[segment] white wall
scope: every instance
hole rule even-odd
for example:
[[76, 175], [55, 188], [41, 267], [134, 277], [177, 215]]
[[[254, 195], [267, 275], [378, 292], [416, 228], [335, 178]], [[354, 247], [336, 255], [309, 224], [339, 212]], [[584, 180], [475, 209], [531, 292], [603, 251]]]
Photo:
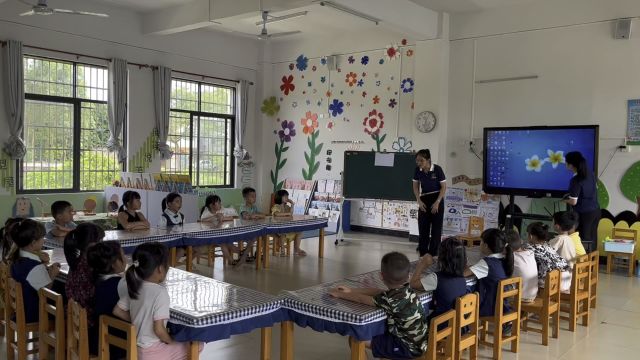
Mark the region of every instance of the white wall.
[[[140, 15], [120, 8], [106, 6], [92, 2], [73, 0], [57, 0], [54, 6], [62, 8], [76, 8], [90, 11], [105, 12], [111, 16], [107, 19], [89, 17], [61, 15], [21, 17], [16, 15], [27, 10], [25, 5], [15, 1], [0, 3], [0, 40], [10, 39], [21, 40], [24, 44], [108, 58], [119, 57], [132, 62], [155, 65], [163, 65], [179, 70], [234, 80], [245, 79], [255, 82], [259, 48], [254, 40], [206, 30], [199, 30], [164, 36], [143, 35], [141, 31]], [[148, 69], [140, 69], [130, 64], [128, 140], [127, 146], [131, 154], [136, 152], [155, 126], [154, 122], [152, 72]], [[71, 56], [26, 48], [24, 53], [105, 65], [104, 61], [86, 58], [77, 59]], [[7, 137], [5, 111], [0, 110], [0, 142], [4, 142]], [[255, 89], [250, 90], [249, 114], [255, 112]], [[254, 153], [254, 131], [248, 131], [248, 149]], [[160, 171], [160, 162], [157, 157], [149, 170], [155, 172]]]
[[[626, 132], [627, 100], [640, 98], [640, 74], [637, 70], [640, 62], [640, 37], [636, 30], [631, 40], [613, 40], [614, 21], [605, 21], [610, 18], [640, 15], [640, 2], [620, 0], [604, 1], [580, 1], [580, 7], [573, 7], [574, 11], [563, 11], [565, 7], [577, 3], [572, 0], [556, 1], [555, 13], [546, 4], [521, 6], [471, 15], [454, 16], [452, 20], [452, 37], [465, 39], [451, 40], [449, 108], [449, 131], [447, 137], [447, 164], [450, 173], [465, 173], [470, 176], [481, 176], [481, 163], [468, 150], [469, 138], [475, 139], [481, 148], [482, 128], [489, 126], [571, 125], [584, 124], [600, 124], [600, 142], [599, 165], [601, 172], [618, 144], [622, 145]], [[607, 187], [611, 198], [609, 209], [615, 214], [623, 210], [635, 210], [634, 204], [623, 197], [619, 189], [619, 181], [625, 170], [634, 162], [640, 160], [640, 149], [636, 148], [630, 153], [618, 153], [601, 178]], [[538, 79], [474, 85], [474, 70], [476, 80], [532, 75], [539, 75]], [[577, 21], [591, 21], [594, 23], [570, 26]], [[510, 31], [519, 31], [515, 33], [491, 36], [484, 34], [498, 34]], [[555, 26], [549, 29], [532, 31], [546, 26]], [[477, 50], [474, 65], [474, 42]], [[636, 19], [633, 26], [638, 27], [640, 23]], [[475, 86], [475, 101], [472, 99]]]

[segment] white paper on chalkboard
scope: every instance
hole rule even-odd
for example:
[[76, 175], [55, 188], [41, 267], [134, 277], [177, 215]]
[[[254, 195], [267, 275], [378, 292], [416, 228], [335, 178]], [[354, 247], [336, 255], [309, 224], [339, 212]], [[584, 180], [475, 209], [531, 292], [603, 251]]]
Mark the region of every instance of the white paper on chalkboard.
[[374, 164], [375, 166], [388, 167], [393, 167], [394, 165], [395, 154], [393, 153], [376, 153], [375, 156], [375, 160]]

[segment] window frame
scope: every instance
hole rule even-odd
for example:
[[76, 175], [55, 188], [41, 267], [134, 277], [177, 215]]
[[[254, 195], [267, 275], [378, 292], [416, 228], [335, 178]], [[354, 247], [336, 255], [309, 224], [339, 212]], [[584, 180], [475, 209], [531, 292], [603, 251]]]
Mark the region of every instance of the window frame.
[[[108, 106], [108, 101], [102, 101], [79, 98], [77, 95], [78, 88], [77, 83], [77, 66], [80, 65], [103, 68], [108, 70], [107, 66], [53, 58], [36, 55], [23, 54], [23, 62], [26, 57], [72, 64], [72, 97], [66, 97], [62, 96], [25, 93], [25, 102], [29, 100], [63, 104], [73, 104], [73, 145], [72, 151], [73, 157], [72, 178], [73, 188], [41, 189], [23, 189], [23, 183], [22, 185], [24, 165], [23, 159], [16, 160], [16, 179], [15, 188], [16, 194], [38, 194], [61, 193], [88, 193], [102, 191], [98, 189], [88, 190], [80, 190], [81, 146], [82, 120], [82, 103], [89, 103], [104, 104]], [[128, 119], [128, 113], [123, 126], [123, 143], [126, 144], [126, 130]], [[126, 162], [122, 163], [118, 163], [120, 171], [126, 171]], [[22, 136], [24, 137], [24, 128]]]
[[[197, 110], [186, 110], [174, 108], [170, 108], [168, 111], [188, 114], [190, 119], [189, 144], [189, 175], [194, 187], [206, 189], [221, 188], [235, 188], [236, 164], [236, 160], [232, 150], [235, 148], [235, 139], [237, 108], [237, 87], [219, 84], [172, 76], [172, 80], [189, 82], [197, 84], [198, 93], [197, 96]], [[202, 117], [223, 119], [227, 120], [229, 125], [225, 125], [225, 138], [229, 127], [231, 128], [229, 143], [230, 141], [230, 149], [225, 148], [225, 160], [228, 156], [231, 159], [229, 167], [229, 183], [222, 185], [199, 185], [200, 164], [193, 151], [194, 129], [194, 121], [196, 117]], [[202, 85], [217, 87], [231, 90], [232, 104], [233, 114], [225, 114], [202, 111], [202, 93], [201, 89]], [[224, 173], [226, 179], [227, 165], [227, 160], [224, 163]], [[196, 174], [192, 171], [195, 167]], [[196, 126], [200, 126], [199, 120]], [[194, 167], [194, 160], [197, 161]]]

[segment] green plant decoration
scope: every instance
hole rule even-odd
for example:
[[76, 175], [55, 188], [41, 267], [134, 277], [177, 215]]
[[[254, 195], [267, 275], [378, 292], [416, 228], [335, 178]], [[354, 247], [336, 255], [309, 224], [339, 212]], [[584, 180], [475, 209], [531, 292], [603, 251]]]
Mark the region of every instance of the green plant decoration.
[[640, 160], [632, 165], [625, 173], [622, 177], [620, 183], [620, 189], [625, 197], [631, 201], [635, 203], [636, 201], [636, 196], [640, 195]]
[[280, 110], [280, 106], [277, 102], [275, 95], [264, 100], [261, 107], [261, 111], [262, 113], [272, 117], [276, 115]]
[[608, 207], [610, 200], [609, 194], [607, 189], [604, 183], [600, 180], [598, 180], [596, 184], [598, 201], [601, 209], [605, 209]]

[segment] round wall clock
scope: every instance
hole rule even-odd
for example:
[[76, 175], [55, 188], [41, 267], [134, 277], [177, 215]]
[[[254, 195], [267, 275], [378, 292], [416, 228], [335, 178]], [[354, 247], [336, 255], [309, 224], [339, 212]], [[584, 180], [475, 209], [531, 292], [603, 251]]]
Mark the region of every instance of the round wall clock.
[[423, 133], [427, 133], [433, 131], [437, 123], [437, 119], [434, 113], [430, 111], [421, 111], [416, 117], [416, 126], [419, 131]]

